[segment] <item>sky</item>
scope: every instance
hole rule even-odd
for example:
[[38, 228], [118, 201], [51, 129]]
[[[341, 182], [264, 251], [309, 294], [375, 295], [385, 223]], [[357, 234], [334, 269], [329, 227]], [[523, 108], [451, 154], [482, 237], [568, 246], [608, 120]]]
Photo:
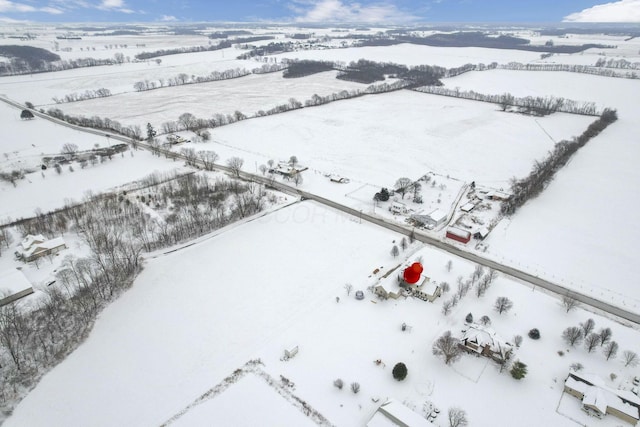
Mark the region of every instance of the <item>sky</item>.
[[255, 22], [259, 21], [280, 22], [335, 23], [344, 22], [378, 24], [450, 23], [457, 22], [481, 23], [486, 22], [543, 23], [572, 22], [629, 22], [640, 23], [640, 0], [620, 0], [607, 2], [602, 0], [14, 0], [0, 0], [0, 22], [81, 22], [86, 23], [109, 22]]

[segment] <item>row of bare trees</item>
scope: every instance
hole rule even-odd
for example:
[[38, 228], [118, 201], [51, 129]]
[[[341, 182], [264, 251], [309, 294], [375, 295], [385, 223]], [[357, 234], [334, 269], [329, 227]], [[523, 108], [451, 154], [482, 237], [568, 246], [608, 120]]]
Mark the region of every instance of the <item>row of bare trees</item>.
[[58, 108], [51, 108], [45, 113], [51, 116], [77, 126], [106, 130], [137, 140], [142, 140], [142, 131], [139, 125], [125, 126], [118, 122], [118, 121], [107, 118], [102, 118], [98, 116], [89, 117], [68, 115]]
[[589, 141], [617, 120], [617, 110], [605, 109], [599, 118], [589, 125], [589, 127], [578, 137], [570, 141], [562, 141], [556, 144], [554, 148], [544, 160], [536, 161], [532, 170], [528, 176], [521, 179], [512, 178], [511, 183], [511, 188], [512, 196], [501, 204], [501, 212], [506, 215], [512, 215], [530, 199], [535, 197], [542, 192], [548, 183], [552, 181], [556, 172], [560, 170], [569, 160], [574, 153], [575, 153]]
[[600, 114], [594, 102], [585, 102], [562, 98], [557, 98], [552, 96], [542, 97], [533, 97], [531, 96], [518, 98], [508, 93], [502, 94], [485, 94], [472, 91], [463, 91], [458, 88], [452, 89], [440, 86], [424, 86], [413, 90], [431, 94], [492, 103], [499, 105], [504, 112], [510, 107], [516, 107], [521, 109], [521, 112], [538, 115], [547, 115], [556, 112], [563, 112], [568, 113], [594, 116]]
[[637, 79], [640, 77], [637, 73], [620, 72], [600, 66], [595, 66], [572, 64], [542, 63], [525, 63], [511, 62], [507, 64], [501, 64], [496, 67], [499, 69], [533, 71], [555, 71], [579, 73], [595, 75], [609, 77]]
[[61, 98], [53, 97], [52, 100], [57, 104], [72, 102], [87, 100], [91, 99], [102, 98], [112, 96], [111, 90], [104, 88], [94, 90], [87, 90], [83, 93], [75, 93], [68, 94]]
[[180, 73], [167, 79], [161, 78], [156, 81], [147, 80], [135, 82], [133, 86], [136, 91], [145, 91], [167, 87], [179, 86], [231, 79], [243, 77], [252, 73], [246, 69], [236, 68], [222, 71], [214, 71], [204, 76], [189, 75], [185, 73]]

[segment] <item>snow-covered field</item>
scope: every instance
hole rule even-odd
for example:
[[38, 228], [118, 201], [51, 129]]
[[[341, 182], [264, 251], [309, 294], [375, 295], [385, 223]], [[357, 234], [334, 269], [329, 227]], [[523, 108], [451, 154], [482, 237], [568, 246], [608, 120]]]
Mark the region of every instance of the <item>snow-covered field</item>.
[[[447, 318], [440, 312], [443, 297], [433, 304], [413, 299], [378, 301], [365, 288], [406, 258], [422, 257], [426, 273], [433, 281], [455, 283], [456, 275], [468, 276], [475, 266], [454, 258], [451, 273], [444, 268], [450, 256], [439, 251], [412, 246], [397, 259], [388, 255], [391, 244], [400, 236], [305, 201], [231, 229], [203, 242], [149, 261], [133, 287], [101, 314], [90, 337], [81, 347], [44, 377], [7, 420], [5, 426], [76, 425], [157, 425], [172, 418], [250, 359], [262, 359], [266, 373], [278, 380], [281, 374], [295, 384], [291, 391], [337, 426], [363, 425], [385, 398], [394, 398], [415, 408], [419, 414], [427, 399], [442, 411], [435, 424], [444, 426], [447, 408], [463, 407], [473, 425], [512, 425], [515, 418], [522, 426], [572, 426], [576, 418], [587, 422], [579, 408], [579, 401], [561, 393], [571, 363], [582, 363], [586, 371], [598, 374], [613, 388], [628, 382], [638, 371], [624, 367], [619, 359], [606, 362], [599, 347], [593, 354], [580, 347], [568, 349], [559, 336], [564, 328], [594, 317], [596, 328], [610, 327], [622, 350], [640, 351], [638, 331], [579, 309], [566, 314], [557, 299], [523, 285], [499, 277], [483, 298], [477, 299], [472, 290]], [[230, 420], [236, 425], [302, 425], [300, 413], [261, 380], [247, 375], [223, 392], [186, 412], [176, 425], [198, 425], [211, 423], [207, 416], [215, 411], [215, 420]], [[431, 343], [447, 329], [457, 336], [469, 311], [477, 318], [488, 314], [495, 330], [509, 342], [516, 334], [526, 337], [515, 357], [528, 365], [527, 377], [518, 382], [486, 360], [467, 355], [450, 368], [431, 354]], [[507, 296], [514, 301], [514, 310], [500, 316], [491, 308], [497, 296]], [[390, 376], [394, 363], [403, 361], [410, 371], [406, 380], [400, 383]], [[343, 285], [348, 282], [366, 293], [363, 302], [346, 295]], [[288, 362], [280, 361], [284, 349], [298, 344], [300, 353]], [[536, 326], [543, 337], [537, 341], [526, 338], [527, 331]], [[280, 419], [264, 413], [267, 404], [281, 415]], [[331, 385], [337, 377], [347, 384], [341, 391]], [[360, 382], [361, 392], [352, 395], [349, 383]], [[562, 396], [565, 415], [555, 411]], [[612, 417], [597, 425], [617, 425]], [[409, 325], [410, 331], [401, 332], [401, 323]], [[608, 377], [612, 371], [618, 376], [614, 383]], [[379, 358], [387, 367], [372, 363]]]
[[90, 116], [97, 115], [114, 119], [126, 125], [137, 125], [144, 126], [149, 122], [159, 128], [165, 121], [176, 121], [181, 114], [188, 112], [199, 118], [209, 118], [216, 114], [232, 114], [237, 110], [249, 117], [260, 110], [267, 110], [281, 104], [287, 104], [292, 97], [302, 103], [316, 94], [324, 96], [344, 90], [364, 89], [367, 85], [336, 79], [337, 72], [331, 71], [300, 78], [282, 78], [282, 72], [246, 76], [241, 78], [166, 88], [138, 93], [134, 92], [112, 97], [58, 105], [66, 114]]
[[510, 92], [516, 96], [539, 95], [553, 95], [576, 99], [584, 97], [604, 107], [617, 108], [619, 120], [578, 152], [567, 166], [560, 171], [555, 179], [541, 195], [527, 204], [510, 220], [504, 220], [488, 238], [489, 252], [498, 259], [517, 264], [542, 276], [615, 304], [640, 312], [640, 291], [633, 284], [640, 273], [634, 242], [640, 239], [640, 228], [634, 226], [640, 199], [634, 196], [634, 189], [640, 185], [640, 172], [635, 164], [640, 155], [640, 150], [636, 138], [640, 131], [637, 118], [640, 111], [640, 80], [606, 78], [568, 73], [525, 72], [498, 70], [490, 72], [470, 73], [446, 81], [447, 86], [473, 90], [481, 87], [488, 93]]
[[[51, 167], [46, 170], [39, 169], [43, 156], [59, 154], [64, 144], [69, 143], [76, 144], [80, 150], [88, 150], [98, 146], [104, 147], [114, 143], [105, 137], [85, 133], [38, 118], [31, 120], [21, 120], [19, 110], [0, 102], [0, 124], [8, 136], [1, 146], [3, 153], [0, 159], [0, 171], [5, 172], [22, 169], [27, 170], [36, 170], [26, 174], [24, 179], [16, 180], [16, 187], [5, 181], [0, 181], [0, 222], [4, 223], [9, 218], [32, 217], [37, 208], [44, 212], [63, 207], [67, 201], [79, 201], [88, 193], [96, 194], [145, 177], [155, 172], [164, 173], [181, 168], [182, 164], [158, 158], [145, 151], [127, 152], [113, 156], [111, 160], [94, 165], [89, 164], [84, 170], [78, 163], [63, 166], [60, 175]], [[69, 166], [73, 167], [73, 172], [69, 171]]]
[[320, 171], [334, 172], [360, 182], [383, 186], [392, 186], [398, 177], [407, 176], [416, 179], [430, 171], [468, 181], [476, 180], [497, 187], [505, 186], [511, 177], [527, 175], [535, 159], [543, 157], [556, 141], [581, 134], [593, 118], [563, 114], [557, 114], [542, 118], [535, 118], [501, 112], [496, 105], [406, 91], [367, 96], [254, 120], [250, 120], [213, 130], [213, 143], [204, 144], [216, 150], [217, 143], [260, 154], [268, 158], [287, 159], [294, 154], [305, 164]]

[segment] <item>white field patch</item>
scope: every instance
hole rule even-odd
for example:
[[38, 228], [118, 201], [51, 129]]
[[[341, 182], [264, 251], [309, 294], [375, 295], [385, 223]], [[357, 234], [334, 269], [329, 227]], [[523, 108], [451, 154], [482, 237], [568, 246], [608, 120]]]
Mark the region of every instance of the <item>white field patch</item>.
[[[415, 299], [378, 300], [365, 288], [401, 262], [422, 258], [426, 275], [438, 283], [446, 281], [455, 286], [456, 276], [468, 276], [475, 266], [439, 251], [413, 245], [397, 259], [388, 255], [388, 247], [400, 236], [305, 201], [278, 211], [171, 254], [150, 260], [132, 288], [103, 312], [86, 342], [42, 379], [6, 422], [5, 426], [84, 425], [157, 425], [171, 418], [250, 359], [260, 358], [271, 377], [285, 376], [295, 384], [294, 392], [335, 425], [364, 425], [380, 403], [390, 397], [409, 404], [420, 414], [427, 400], [441, 410], [437, 424], [444, 425], [448, 407], [463, 407], [473, 425], [510, 425], [521, 416], [535, 425], [572, 426], [581, 413], [578, 400], [571, 402], [561, 391], [571, 363], [581, 363], [586, 371], [600, 375], [612, 388], [627, 387], [636, 370], [624, 367], [620, 359], [606, 361], [600, 347], [590, 354], [583, 347], [569, 348], [560, 338], [563, 329], [593, 317], [597, 328], [610, 327], [622, 350], [640, 351], [638, 331], [580, 309], [565, 313], [557, 298], [499, 276], [483, 298], [478, 299], [471, 290], [447, 318], [440, 313], [443, 297], [432, 304]], [[495, 330], [507, 341], [520, 334], [525, 340], [514, 356], [528, 365], [528, 375], [518, 382], [487, 360], [468, 355], [450, 368], [430, 353], [433, 341], [448, 329], [457, 337], [469, 312], [477, 319], [488, 314]], [[228, 420], [263, 426], [264, 404], [284, 413], [282, 420], [301, 420], [293, 408], [274, 398], [274, 390], [244, 378], [221, 394], [186, 413], [181, 420], [197, 423]], [[509, 296], [515, 307], [501, 316], [491, 308], [498, 296]], [[408, 366], [408, 377], [400, 383], [392, 378], [391, 371], [397, 361]], [[343, 285], [348, 282], [366, 293], [363, 301], [347, 296]], [[287, 362], [281, 361], [284, 349], [297, 345], [300, 352]], [[525, 335], [533, 327], [539, 328], [542, 338], [534, 342]], [[360, 382], [361, 391], [354, 395], [349, 389], [351, 382]], [[331, 384], [339, 377], [346, 386], [340, 391]], [[500, 398], [478, 398], [499, 389]], [[601, 425], [618, 425], [610, 415]], [[444, 268], [450, 258], [454, 264], [450, 273]], [[395, 286], [393, 272], [385, 281]], [[563, 413], [555, 411], [562, 397]], [[615, 382], [609, 379], [610, 372], [617, 375]], [[403, 322], [409, 326], [407, 331], [400, 330]]]
[[640, 125], [637, 120], [640, 109], [640, 81], [566, 73], [524, 72], [499, 70], [494, 72], [470, 73], [447, 81], [447, 85], [464, 89], [476, 89], [481, 86], [488, 93], [510, 92], [516, 96], [537, 95], [551, 95], [572, 98], [587, 98], [601, 105], [617, 109], [619, 120], [579, 151], [540, 196], [529, 202], [510, 220], [503, 221], [488, 237], [489, 254], [572, 288], [634, 311], [640, 311], [640, 292], [634, 284], [640, 272], [635, 243], [640, 237], [640, 228], [633, 226], [637, 221], [638, 199], [632, 191], [640, 185], [640, 172], [636, 165], [640, 152], [636, 137], [640, 132]]
[[[76, 93], [81, 94], [88, 90], [96, 90], [100, 88], [107, 88], [114, 94], [134, 91], [134, 84], [139, 81], [148, 80], [158, 82], [160, 78], [166, 80], [182, 73], [198, 76], [205, 76], [214, 71], [223, 71], [237, 68], [250, 70], [263, 65], [255, 61], [234, 59], [243, 52], [234, 48], [230, 48], [217, 51], [172, 55], [160, 57], [161, 63], [157, 65], [155, 58], [147, 62], [129, 63], [118, 65], [80, 68], [57, 72], [30, 75], [12, 76], [3, 77], [0, 81], [0, 92], [19, 102], [29, 101], [37, 105], [52, 104], [54, 97], [61, 98], [68, 94]], [[100, 114], [109, 114], [108, 110], [100, 110]], [[61, 108], [67, 104], [60, 104]]]
[[272, 56], [279, 60], [284, 58], [306, 60], [321, 60], [338, 61], [347, 63], [361, 59], [365, 59], [378, 62], [390, 62], [409, 66], [424, 65], [432, 65], [449, 68], [458, 67], [470, 63], [475, 64], [496, 62], [501, 64], [513, 61], [524, 63], [534, 61], [540, 58], [540, 53], [515, 50], [468, 47], [453, 48], [449, 47], [438, 47], [409, 44], [400, 44], [391, 46], [358, 47], [335, 49], [288, 52]]
[[527, 175], [534, 160], [543, 157], [556, 141], [578, 135], [592, 122], [594, 118], [564, 114], [555, 114], [542, 119], [501, 112], [497, 105], [407, 91], [401, 91], [381, 95], [372, 95], [234, 124], [213, 130], [213, 143], [205, 144], [217, 151], [218, 144], [260, 154], [266, 158], [285, 159], [294, 154], [306, 165], [317, 170], [335, 173], [363, 183], [389, 187], [401, 176], [416, 179], [428, 172], [451, 176], [461, 180], [482, 182], [494, 187], [506, 186], [510, 177]]
[[316, 94], [324, 96], [344, 90], [364, 89], [367, 85], [336, 79], [336, 71], [332, 71], [296, 79], [282, 78], [282, 72], [246, 76], [241, 78], [198, 84], [186, 85], [136, 93], [129, 93], [112, 97], [65, 104], [59, 106], [65, 113], [75, 115], [110, 117], [126, 125], [145, 125], [148, 121], [158, 128], [165, 121], [176, 121], [181, 114], [188, 112], [199, 118], [209, 118], [215, 114], [232, 114], [237, 110], [249, 117], [260, 110], [267, 110], [281, 104], [287, 104], [292, 97], [302, 103]]
[[0, 101], [0, 125], [5, 133], [0, 146], [0, 170], [5, 172], [17, 169], [30, 169], [40, 165], [42, 157], [46, 156], [59, 155], [64, 145], [68, 143], [77, 145], [79, 150], [88, 150], [93, 148], [97, 145], [101, 147], [109, 146], [114, 143], [105, 137], [77, 131], [37, 117], [30, 120], [21, 120], [21, 111]]

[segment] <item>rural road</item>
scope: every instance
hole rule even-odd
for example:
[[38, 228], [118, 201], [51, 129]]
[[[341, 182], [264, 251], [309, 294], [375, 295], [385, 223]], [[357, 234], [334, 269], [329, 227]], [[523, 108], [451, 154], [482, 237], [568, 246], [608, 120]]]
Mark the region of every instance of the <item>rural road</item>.
[[[424, 243], [448, 252], [454, 255], [495, 270], [522, 281], [544, 289], [560, 296], [568, 295], [583, 304], [633, 323], [637, 326], [640, 325], [640, 314], [619, 307], [567, 288], [508, 265], [502, 264], [475, 253], [469, 252], [456, 246], [418, 232], [412, 229], [362, 212], [336, 202], [262, 176], [240, 171], [240, 177], [250, 181], [261, 183], [290, 194], [294, 194], [348, 214], [398, 233], [408, 235], [413, 231], [416, 239]], [[104, 136], [114, 140], [130, 144], [132, 142], [130, 138], [104, 131], [76, 126], [31, 109], [35, 116], [51, 121], [57, 124], [88, 133]], [[26, 106], [0, 95], [0, 100], [22, 111]], [[181, 154], [160, 148], [160, 154], [173, 158], [185, 158]], [[214, 169], [232, 173], [231, 169], [223, 165], [216, 164]], [[137, 146], [150, 150], [150, 146], [143, 142], [137, 142]], [[202, 163], [198, 159], [197, 163]]]

